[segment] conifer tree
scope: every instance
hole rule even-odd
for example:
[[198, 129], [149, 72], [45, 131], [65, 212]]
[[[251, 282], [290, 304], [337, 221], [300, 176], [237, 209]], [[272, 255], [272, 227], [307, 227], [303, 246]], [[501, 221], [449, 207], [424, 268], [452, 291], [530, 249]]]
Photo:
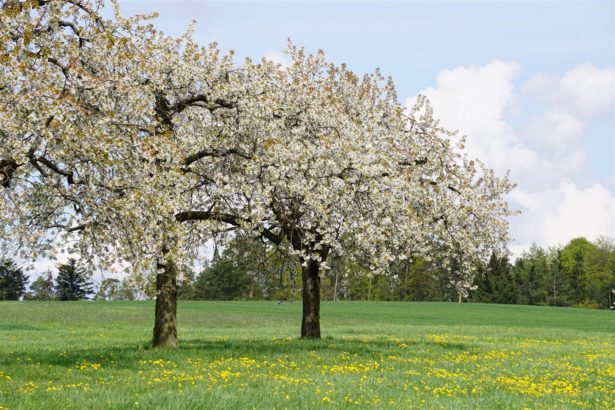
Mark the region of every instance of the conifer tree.
[[87, 299], [87, 296], [93, 293], [92, 286], [85, 274], [77, 265], [77, 260], [70, 258], [67, 264], [59, 265], [55, 289], [57, 298], [64, 301], [78, 300]]
[[12, 260], [5, 259], [0, 261], [0, 300], [19, 300], [24, 295], [28, 278], [21, 269], [18, 268]]

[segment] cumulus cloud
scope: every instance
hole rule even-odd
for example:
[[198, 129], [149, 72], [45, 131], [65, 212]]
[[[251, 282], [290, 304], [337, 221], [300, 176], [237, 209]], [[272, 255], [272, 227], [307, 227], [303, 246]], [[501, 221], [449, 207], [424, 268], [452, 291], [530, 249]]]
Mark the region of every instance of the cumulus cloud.
[[[586, 236], [591, 239], [601, 235], [615, 235], [615, 197], [608, 188], [598, 183], [588, 186], [580, 186], [573, 181], [575, 174], [585, 167], [588, 155], [577, 142], [586, 135], [589, 121], [597, 116], [611, 113], [615, 97], [615, 69], [600, 69], [590, 65], [578, 65], [561, 76], [535, 75], [516, 89], [515, 82], [521, 70], [517, 63], [495, 60], [483, 66], [470, 66], [444, 70], [437, 75], [436, 85], [419, 92], [431, 100], [435, 114], [446, 128], [456, 129], [467, 136], [468, 153], [480, 159], [501, 174], [508, 169], [519, 188], [510, 195], [512, 206], [523, 211], [522, 215], [511, 219], [511, 232], [516, 241], [511, 248], [517, 256], [533, 242], [546, 246], [564, 243], [577, 236]], [[512, 111], [523, 120], [518, 125], [508, 117]], [[416, 96], [405, 101], [408, 106], [413, 105]]]
[[[428, 96], [433, 106], [435, 114], [445, 127], [458, 130], [461, 134], [468, 136], [466, 147], [469, 155], [480, 159], [501, 175], [511, 169], [514, 181], [533, 181], [533, 174], [547, 175], [553, 172], [536, 151], [519, 140], [513, 128], [504, 118], [506, 109], [514, 102], [514, 82], [520, 71], [520, 66], [513, 62], [504, 62], [496, 60], [484, 66], [471, 66], [442, 71], [438, 74], [435, 87], [427, 88], [419, 93]], [[413, 105], [417, 96], [413, 96], [406, 101], [407, 106]]]
[[560, 155], [566, 151], [575, 148], [575, 144], [582, 137], [587, 126], [593, 118], [605, 114], [612, 113], [613, 105], [615, 101], [615, 68], [600, 69], [588, 64], [583, 64], [575, 67], [560, 77], [549, 75], [536, 75], [529, 79], [522, 87], [522, 98], [547, 104], [548, 108], [541, 112], [535, 113], [519, 132], [520, 138], [530, 145], [548, 151], [553, 155]]
[[559, 154], [565, 151], [582, 133], [584, 129], [584, 124], [576, 117], [568, 113], [555, 110], [550, 110], [539, 115], [531, 119], [521, 131], [522, 135], [525, 135], [528, 142], [537, 147], [548, 150], [552, 150]]
[[523, 214], [521, 223], [515, 224], [512, 232], [521, 246], [534, 242], [546, 246], [552, 246], [565, 243], [574, 237], [583, 236], [590, 238], [596, 238], [600, 236], [613, 236], [615, 232], [615, 196], [601, 184], [596, 183], [586, 188], [582, 188], [571, 182], [565, 181], [552, 189], [545, 191], [532, 192], [519, 188], [511, 194], [511, 199], [522, 208]]
[[564, 75], [561, 80], [561, 87], [564, 98], [567, 98], [580, 113], [587, 115], [591, 115], [608, 110], [615, 100], [615, 68], [605, 69], [599, 69], [590, 65], [586, 64], [575, 67], [575, 68]]
[[607, 68], [601, 69], [589, 64], [582, 64], [573, 68], [560, 77], [549, 75], [537, 75], [532, 77], [523, 85], [522, 90], [537, 99], [552, 103], [561, 110], [585, 117], [608, 112], [615, 101], [615, 68]]
[[[501, 158], [509, 155], [502, 151], [502, 143], [508, 145], [513, 142], [513, 136], [511, 128], [502, 118], [504, 109], [512, 97], [513, 81], [520, 69], [518, 64], [499, 61], [494, 61], [484, 66], [477, 66], [461, 67], [450, 70], [444, 70], [438, 74], [435, 87], [424, 89], [420, 94], [426, 95], [431, 101], [436, 113], [446, 127], [458, 130], [463, 134], [472, 135], [468, 141], [467, 148], [470, 154], [496, 165], [501, 164]], [[407, 100], [407, 105], [412, 106], [416, 97], [412, 97]], [[493, 140], [497, 135], [497, 141]]]

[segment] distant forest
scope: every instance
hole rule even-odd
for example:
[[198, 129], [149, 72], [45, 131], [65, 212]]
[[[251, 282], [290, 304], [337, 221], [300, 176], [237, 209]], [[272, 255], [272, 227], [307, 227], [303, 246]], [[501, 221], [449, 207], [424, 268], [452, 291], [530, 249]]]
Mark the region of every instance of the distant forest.
[[[497, 257], [493, 254], [487, 263], [476, 262], [477, 274], [474, 283], [474, 287], [464, 299], [471, 302], [607, 308], [615, 299], [615, 294], [608, 295], [615, 287], [615, 241], [604, 237], [592, 243], [584, 238], [577, 238], [569, 242], [566, 246], [546, 249], [534, 245], [512, 264], [507, 257]], [[256, 263], [263, 252], [262, 245], [234, 242], [202, 272], [196, 276], [187, 275], [180, 283], [180, 297], [186, 299], [230, 300], [237, 299], [269, 299], [286, 301], [300, 298], [299, 269], [281, 255], [271, 254], [265, 262]], [[459, 294], [451, 284], [451, 275], [438, 261], [428, 262], [421, 259], [401, 262], [391, 267], [388, 275], [368, 275], [369, 269], [363, 266], [351, 263], [341, 258], [334, 258], [331, 268], [321, 278], [321, 294], [324, 300], [448, 301], [459, 301]]]
[[[321, 277], [321, 293], [323, 300], [447, 301], [464, 301], [486, 303], [561, 306], [593, 308], [610, 308], [615, 301], [615, 241], [610, 238], [601, 238], [593, 242], [577, 237], [564, 246], [545, 249], [534, 245], [513, 263], [506, 257], [492, 256], [486, 263], [477, 261], [474, 287], [465, 295], [460, 296], [452, 284], [450, 271], [442, 267], [441, 261], [411, 260], [399, 262], [389, 268], [388, 275], [369, 275], [369, 268], [340, 257], [334, 257], [330, 267]], [[289, 302], [300, 298], [300, 270], [294, 258], [271, 249], [260, 243], [237, 238], [226, 245], [222, 252], [215, 251], [211, 262], [198, 274], [185, 267], [178, 281], [178, 298], [185, 300], [275, 300]], [[10, 261], [6, 260], [0, 265], [0, 299], [53, 300], [68, 300], [89, 298], [109, 300], [121, 299], [128, 300], [151, 298], [156, 294], [152, 274], [128, 277], [122, 281], [115, 279], [105, 279], [94, 289], [85, 272], [79, 269], [75, 261], [59, 266], [59, 274], [47, 273], [38, 277], [27, 289], [28, 277]], [[75, 294], [66, 294], [70, 288]]]

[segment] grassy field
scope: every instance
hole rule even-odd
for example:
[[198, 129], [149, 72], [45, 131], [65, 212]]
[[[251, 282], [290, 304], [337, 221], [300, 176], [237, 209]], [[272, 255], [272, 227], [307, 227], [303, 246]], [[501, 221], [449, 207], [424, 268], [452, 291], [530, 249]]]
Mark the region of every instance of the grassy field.
[[321, 341], [298, 340], [301, 303], [279, 304], [271, 302], [179, 302], [179, 350], [153, 350], [148, 348], [153, 318], [153, 302], [0, 302], [0, 409], [169, 408], [173, 409], [316, 408], [504, 408], [615, 408], [615, 313], [611, 311], [476, 304], [356, 302], [323, 303], [322, 328], [324, 337]]

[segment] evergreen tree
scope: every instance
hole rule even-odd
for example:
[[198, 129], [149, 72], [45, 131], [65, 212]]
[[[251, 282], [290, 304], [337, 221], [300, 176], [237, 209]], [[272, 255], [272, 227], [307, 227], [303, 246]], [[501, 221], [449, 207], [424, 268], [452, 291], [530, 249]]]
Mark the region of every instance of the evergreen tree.
[[510, 304], [515, 303], [516, 299], [514, 288], [514, 279], [512, 273], [512, 268], [507, 256], [502, 257], [498, 257], [494, 254], [492, 254], [488, 263], [485, 267], [481, 262], [478, 267], [477, 284], [477, 289], [475, 293], [474, 299], [480, 302], [487, 303]]
[[18, 300], [25, 294], [26, 285], [28, 282], [28, 276], [24, 274], [22, 270], [16, 266], [14, 262], [8, 259], [0, 260], [0, 300]]
[[529, 281], [529, 303], [533, 305], [546, 305], [547, 303], [548, 284], [547, 261], [546, 255], [543, 249], [534, 245], [530, 249], [530, 255], [531, 261], [528, 279]]
[[584, 256], [581, 250], [576, 250], [573, 257], [573, 263], [570, 269], [570, 280], [571, 280], [574, 297], [575, 304], [580, 305], [583, 301], [584, 293], [585, 293], [582, 285], [584, 281], [583, 282], [583, 277], [585, 273], [584, 264]]
[[528, 276], [529, 276], [527, 271], [530, 263], [528, 255], [524, 255], [520, 258], [515, 261], [513, 272], [514, 271], [515, 302], [515, 304], [521, 304], [525, 305], [529, 304], [529, 283]]
[[405, 271], [403, 273], [403, 284], [405, 296], [404, 300], [415, 301], [432, 301], [443, 300], [443, 295], [441, 291], [440, 282], [437, 276], [438, 270], [421, 258], [418, 257], [411, 261], [406, 261]]
[[550, 251], [549, 259], [548, 280], [548, 292], [547, 303], [552, 306], [570, 306], [570, 301], [565, 293], [566, 281], [562, 264], [561, 249], [554, 249]]
[[56, 297], [63, 301], [87, 299], [87, 296], [93, 293], [92, 286], [82, 269], [78, 268], [76, 260], [71, 258], [67, 264], [62, 264], [58, 266], [58, 272], [55, 289], [56, 293]]
[[[479, 261], [477, 265], [477, 272], [475, 281], [476, 289], [472, 294], [472, 300], [476, 302], [483, 303], [491, 303], [493, 299], [493, 292], [494, 294], [493, 284], [488, 270], [488, 266], [483, 263]], [[489, 264], [491, 264], [494, 256], [493, 254], [490, 259]]]
[[234, 265], [233, 261], [227, 258], [221, 257], [198, 276], [195, 285], [196, 294], [199, 299], [210, 300], [229, 300], [238, 299], [245, 295], [249, 287], [250, 281], [246, 272]]
[[195, 288], [196, 281], [195, 274], [193, 270], [189, 268], [183, 268], [183, 275], [178, 280], [178, 285], [177, 296], [178, 300], [192, 300], [196, 299], [196, 286]]
[[27, 299], [32, 300], [52, 300], [55, 298], [55, 294], [53, 278], [51, 272], [47, 272], [46, 275], [42, 275], [37, 278], [30, 286], [30, 292], [26, 295]]
[[[230, 241], [221, 253], [215, 248], [211, 264], [200, 273], [194, 283], [194, 291], [196, 299], [215, 300], [251, 299], [258, 294], [263, 296], [267, 299], [275, 298], [278, 284], [272, 272], [277, 272], [280, 265], [278, 260], [274, 257], [263, 257], [267, 250], [262, 243], [241, 237], [237, 237]], [[268, 267], [262, 260], [267, 259]]]

